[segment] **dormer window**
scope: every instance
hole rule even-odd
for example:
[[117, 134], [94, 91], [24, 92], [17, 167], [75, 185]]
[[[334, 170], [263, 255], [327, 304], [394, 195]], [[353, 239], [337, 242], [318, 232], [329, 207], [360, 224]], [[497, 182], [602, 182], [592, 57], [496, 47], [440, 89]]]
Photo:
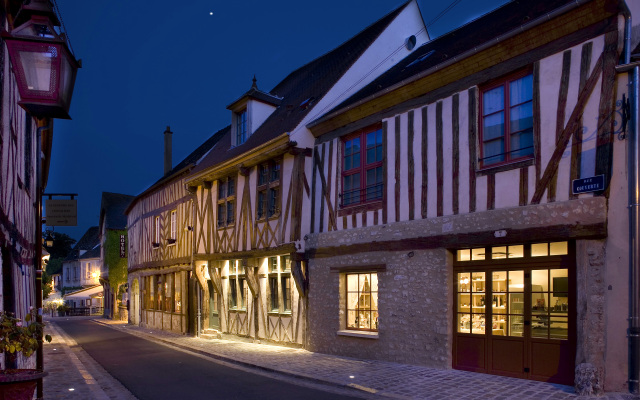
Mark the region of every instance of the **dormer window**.
[[236, 146], [242, 144], [246, 141], [247, 137], [247, 109], [245, 108], [236, 114]]

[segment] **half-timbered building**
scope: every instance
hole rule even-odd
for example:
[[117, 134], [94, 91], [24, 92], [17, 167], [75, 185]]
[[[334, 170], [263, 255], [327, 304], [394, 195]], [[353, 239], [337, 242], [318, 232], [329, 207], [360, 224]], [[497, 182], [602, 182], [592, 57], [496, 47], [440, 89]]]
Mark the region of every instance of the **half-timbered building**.
[[572, 384], [587, 378], [594, 389], [621, 390], [626, 380], [627, 357], [626, 340], [628, 295], [625, 110], [626, 75], [615, 75], [624, 48], [626, 4], [614, 0], [547, 1], [512, 2], [420, 47], [382, 76], [331, 111], [307, 125], [315, 137], [309, 201], [303, 196], [303, 208], [309, 212], [310, 233], [304, 240], [311, 283], [308, 296], [309, 330], [308, 348], [313, 351]]
[[303, 238], [310, 228], [302, 200], [309, 197], [313, 137], [306, 127], [307, 123], [346, 99], [370, 82], [429, 38], [416, 2], [409, 1], [330, 52], [295, 70], [269, 92], [259, 89], [255, 79], [251, 88], [228, 106], [232, 124], [220, 142], [194, 170], [186, 181], [196, 194], [194, 201], [194, 248], [195, 272], [202, 290], [202, 328], [249, 339], [302, 347], [306, 336], [306, 298], [308, 279], [303, 256]]
[[134, 198], [126, 211], [128, 222], [128, 279], [130, 298], [129, 322], [141, 326], [181, 333], [195, 333], [196, 311], [189, 304], [196, 304], [195, 280], [191, 278], [193, 238], [193, 194], [187, 191], [185, 184], [185, 178], [201, 158], [209, 152], [229, 129], [227, 128], [215, 133], [192, 153], [173, 168], [171, 160], [171, 132], [168, 126], [165, 132], [165, 168], [163, 177], [142, 193]]

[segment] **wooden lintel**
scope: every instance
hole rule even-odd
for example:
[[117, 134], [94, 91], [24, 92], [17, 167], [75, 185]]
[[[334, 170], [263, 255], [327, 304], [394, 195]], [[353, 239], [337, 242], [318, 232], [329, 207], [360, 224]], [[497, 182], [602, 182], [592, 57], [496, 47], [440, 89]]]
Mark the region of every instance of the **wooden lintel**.
[[313, 149], [309, 148], [291, 147], [293, 148], [290, 148], [288, 153], [291, 155], [297, 155], [302, 154], [306, 157], [311, 157], [312, 155], [312, 150]]
[[295, 243], [289, 243], [276, 247], [266, 248], [244, 251], [209, 254], [194, 254], [194, 260], [201, 261], [216, 261], [238, 259], [260, 258], [285, 254], [291, 254], [296, 252]]
[[[306, 250], [306, 257], [310, 259], [317, 259], [373, 252], [397, 252], [417, 250], [426, 250], [439, 248], [454, 249], [473, 246], [496, 245], [495, 230], [490, 231], [453, 234], [447, 234], [424, 237], [407, 238], [399, 240], [377, 241], [349, 245], [331, 246]], [[607, 237], [607, 229], [606, 222], [587, 225], [564, 225], [540, 227], [523, 229], [508, 229], [508, 235], [498, 244], [515, 244], [534, 241], [564, 240], [573, 239], [601, 239]]]

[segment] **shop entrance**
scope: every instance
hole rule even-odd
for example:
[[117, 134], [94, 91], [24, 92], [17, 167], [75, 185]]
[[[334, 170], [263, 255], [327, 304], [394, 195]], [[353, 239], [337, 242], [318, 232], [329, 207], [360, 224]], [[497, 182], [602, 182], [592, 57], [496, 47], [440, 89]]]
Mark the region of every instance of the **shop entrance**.
[[[573, 385], [575, 354], [575, 303], [573, 271], [567, 241], [558, 249], [557, 242], [528, 245], [506, 246], [467, 250], [469, 257], [459, 254], [455, 266], [454, 280], [455, 294], [454, 368]], [[546, 254], [536, 251], [546, 245]]]

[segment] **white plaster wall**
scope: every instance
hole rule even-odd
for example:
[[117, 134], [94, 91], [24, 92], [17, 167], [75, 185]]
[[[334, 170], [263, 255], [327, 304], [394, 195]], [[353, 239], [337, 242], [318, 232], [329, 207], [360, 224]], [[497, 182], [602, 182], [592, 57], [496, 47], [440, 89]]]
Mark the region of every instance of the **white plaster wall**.
[[428, 145], [427, 154], [427, 162], [429, 162], [428, 175], [427, 206], [427, 217], [432, 218], [437, 216], [437, 173], [436, 169], [437, 155], [435, 143], [436, 131], [436, 103], [428, 105], [427, 116], [427, 141]]
[[[400, 220], [409, 220], [408, 179], [408, 113], [404, 113], [400, 115], [400, 143], [398, 144], [400, 157], [400, 171], [399, 175], [400, 179], [400, 204], [398, 205], [400, 210]], [[395, 129], [394, 131], [394, 139], [395, 137]]]
[[386, 167], [387, 187], [384, 188], [386, 192], [387, 222], [395, 222], [395, 209], [396, 205], [395, 200], [395, 150], [396, 146], [395, 139], [395, 118], [393, 117], [387, 119], [387, 138], [386, 161]]
[[468, 105], [469, 97], [468, 91], [463, 91], [459, 93], [459, 197], [459, 213], [461, 214], [468, 213], [470, 208], [469, 199], [469, 127]]
[[273, 106], [259, 101], [253, 100], [249, 100], [247, 106], [247, 114], [249, 118], [248, 125], [248, 133], [253, 134], [271, 114], [277, 108]]
[[519, 205], [519, 191], [520, 169], [513, 169], [496, 174], [495, 181], [495, 208], [498, 209], [500, 208], [515, 207]]

